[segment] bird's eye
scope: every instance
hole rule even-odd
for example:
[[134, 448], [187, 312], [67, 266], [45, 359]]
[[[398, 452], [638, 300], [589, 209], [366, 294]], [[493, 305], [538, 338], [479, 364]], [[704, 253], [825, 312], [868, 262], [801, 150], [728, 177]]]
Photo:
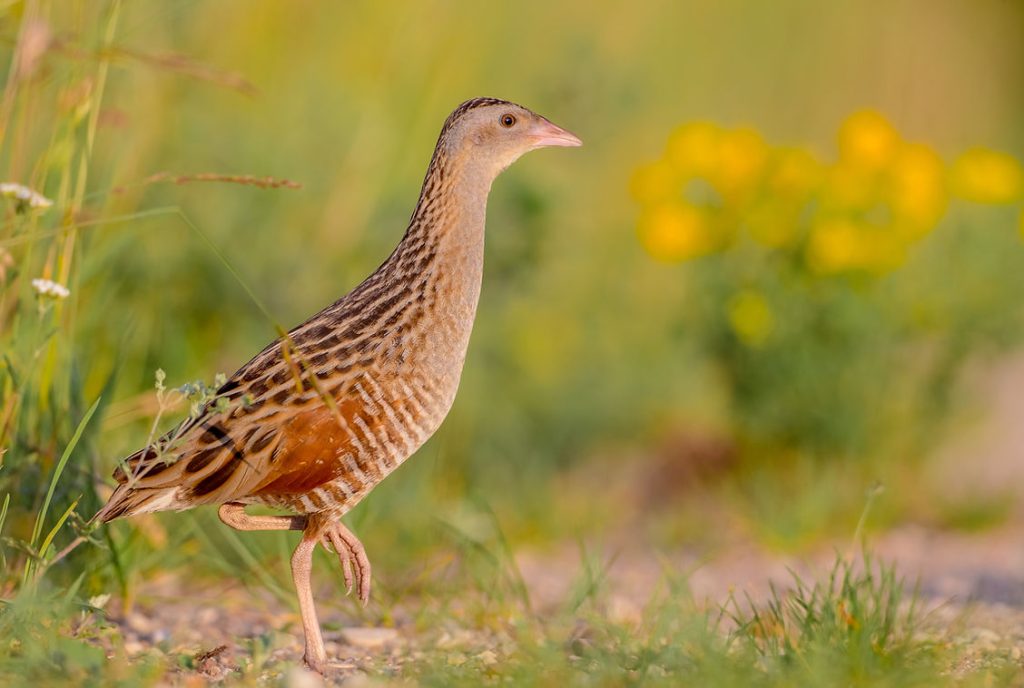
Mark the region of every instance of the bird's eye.
[[506, 128], [510, 128], [516, 123], [516, 118], [511, 114], [505, 114], [501, 116], [500, 121], [501, 125]]

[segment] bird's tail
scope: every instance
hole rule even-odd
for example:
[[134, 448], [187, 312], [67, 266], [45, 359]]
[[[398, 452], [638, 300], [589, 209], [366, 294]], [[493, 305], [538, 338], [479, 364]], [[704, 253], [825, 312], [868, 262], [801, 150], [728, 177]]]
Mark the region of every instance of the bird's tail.
[[[120, 484], [103, 507], [96, 512], [86, 523], [86, 531], [97, 525], [102, 524], [131, 513], [132, 505], [137, 502], [137, 498], [130, 493], [135, 492], [125, 484]], [[78, 535], [71, 543], [49, 560], [48, 565], [49, 567], [63, 559], [79, 546], [88, 540], [87, 535]]]
[[[177, 489], [172, 487], [157, 487], [143, 488], [133, 485], [133, 481], [120, 465], [114, 475], [119, 483], [108, 500], [86, 523], [87, 527], [106, 523], [122, 517], [177, 508], [178, 503], [176, 497]], [[62, 559], [88, 539], [81, 534], [49, 561], [50, 565]], [[143, 458], [146, 450], [140, 450], [125, 460], [129, 466], [136, 467]]]
[[133, 487], [128, 483], [123, 483], [118, 485], [114, 492], [103, 507], [90, 519], [89, 523], [105, 523], [123, 517], [175, 509], [177, 505], [177, 488], [141, 488]]

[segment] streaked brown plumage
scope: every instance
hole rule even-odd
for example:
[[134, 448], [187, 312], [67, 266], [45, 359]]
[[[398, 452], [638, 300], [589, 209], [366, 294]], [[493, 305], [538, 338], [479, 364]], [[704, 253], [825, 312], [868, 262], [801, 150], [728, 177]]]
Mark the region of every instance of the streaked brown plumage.
[[[230, 403], [226, 409], [211, 405], [151, 446], [128, 457], [114, 475], [120, 485], [94, 519], [102, 521], [156, 511], [185, 509], [204, 504], [219, 504], [221, 520], [240, 530], [303, 530], [303, 537], [291, 560], [306, 637], [306, 662], [319, 671], [326, 661], [308, 578], [313, 550], [319, 541], [338, 552], [350, 590], [354, 581], [364, 605], [369, 596], [369, 563], [360, 542], [338, 520], [419, 447], [439, 427], [455, 398], [481, 287], [486, 200], [494, 177], [525, 152], [545, 146], [576, 146], [580, 140], [523, 107], [499, 99], [479, 98], [462, 103], [446, 120], [429, 166], [419, 200], [402, 241], [388, 259], [356, 289], [268, 346], [240, 369], [217, 392]], [[295, 516], [249, 516], [243, 509], [248, 504], [262, 504], [294, 512]]]

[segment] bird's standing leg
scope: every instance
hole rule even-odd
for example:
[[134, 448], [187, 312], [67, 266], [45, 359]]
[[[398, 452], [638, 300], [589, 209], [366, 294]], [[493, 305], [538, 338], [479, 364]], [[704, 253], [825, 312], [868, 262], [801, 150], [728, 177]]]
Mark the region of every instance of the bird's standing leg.
[[326, 653], [316, 612], [310, 578], [313, 553], [323, 534], [323, 521], [315, 515], [308, 517], [308, 521], [301, 540], [294, 552], [291, 559], [292, 574], [298, 597], [305, 638], [304, 660], [311, 669], [320, 673], [324, 672], [326, 660]]
[[342, 567], [347, 589], [350, 594], [353, 587], [353, 577], [358, 597], [364, 607], [368, 602], [370, 593], [371, 571], [371, 566], [364, 547], [357, 537], [339, 520], [326, 525], [323, 536], [324, 546], [331, 545], [327, 549], [332, 549], [338, 554]]
[[291, 559], [291, 567], [298, 598], [305, 639], [304, 661], [312, 669], [323, 674], [326, 662], [326, 653], [314, 605], [310, 578], [313, 552], [324, 532], [324, 521], [316, 516], [300, 516], [250, 515], [245, 513], [243, 504], [235, 503], [226, 503], [219, 508], [218, 515], [225, 524], [239, 530], [249, 531], [258, 530], [303, 530], [303, 536]]

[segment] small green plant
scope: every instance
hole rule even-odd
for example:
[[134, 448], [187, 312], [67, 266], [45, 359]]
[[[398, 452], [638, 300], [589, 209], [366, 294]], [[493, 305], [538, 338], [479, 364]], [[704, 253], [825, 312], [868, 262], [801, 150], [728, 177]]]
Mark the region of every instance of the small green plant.
[[784, 671], [800, 673], [835, 671], [865, 680], [884, 680], [894, 666], [911, 675], [917, 666], [928, 670], [930, 655], [934, 650], [929, 642], [914, 637], [921, 621], [916, 594], [906, 595], [905, 584], [892, 566], [876, 561], [867, 552], [856, 564], [839, 556], [826, 579], [808, 584], [794, 572], [791, 589], [781, 591], [773, 585], [768, 600], [761, 603], [747, 602], [746, 609], [734, 599], [730, 601], [729, 617], [738, 627], [732, 636], [745, 650]]

